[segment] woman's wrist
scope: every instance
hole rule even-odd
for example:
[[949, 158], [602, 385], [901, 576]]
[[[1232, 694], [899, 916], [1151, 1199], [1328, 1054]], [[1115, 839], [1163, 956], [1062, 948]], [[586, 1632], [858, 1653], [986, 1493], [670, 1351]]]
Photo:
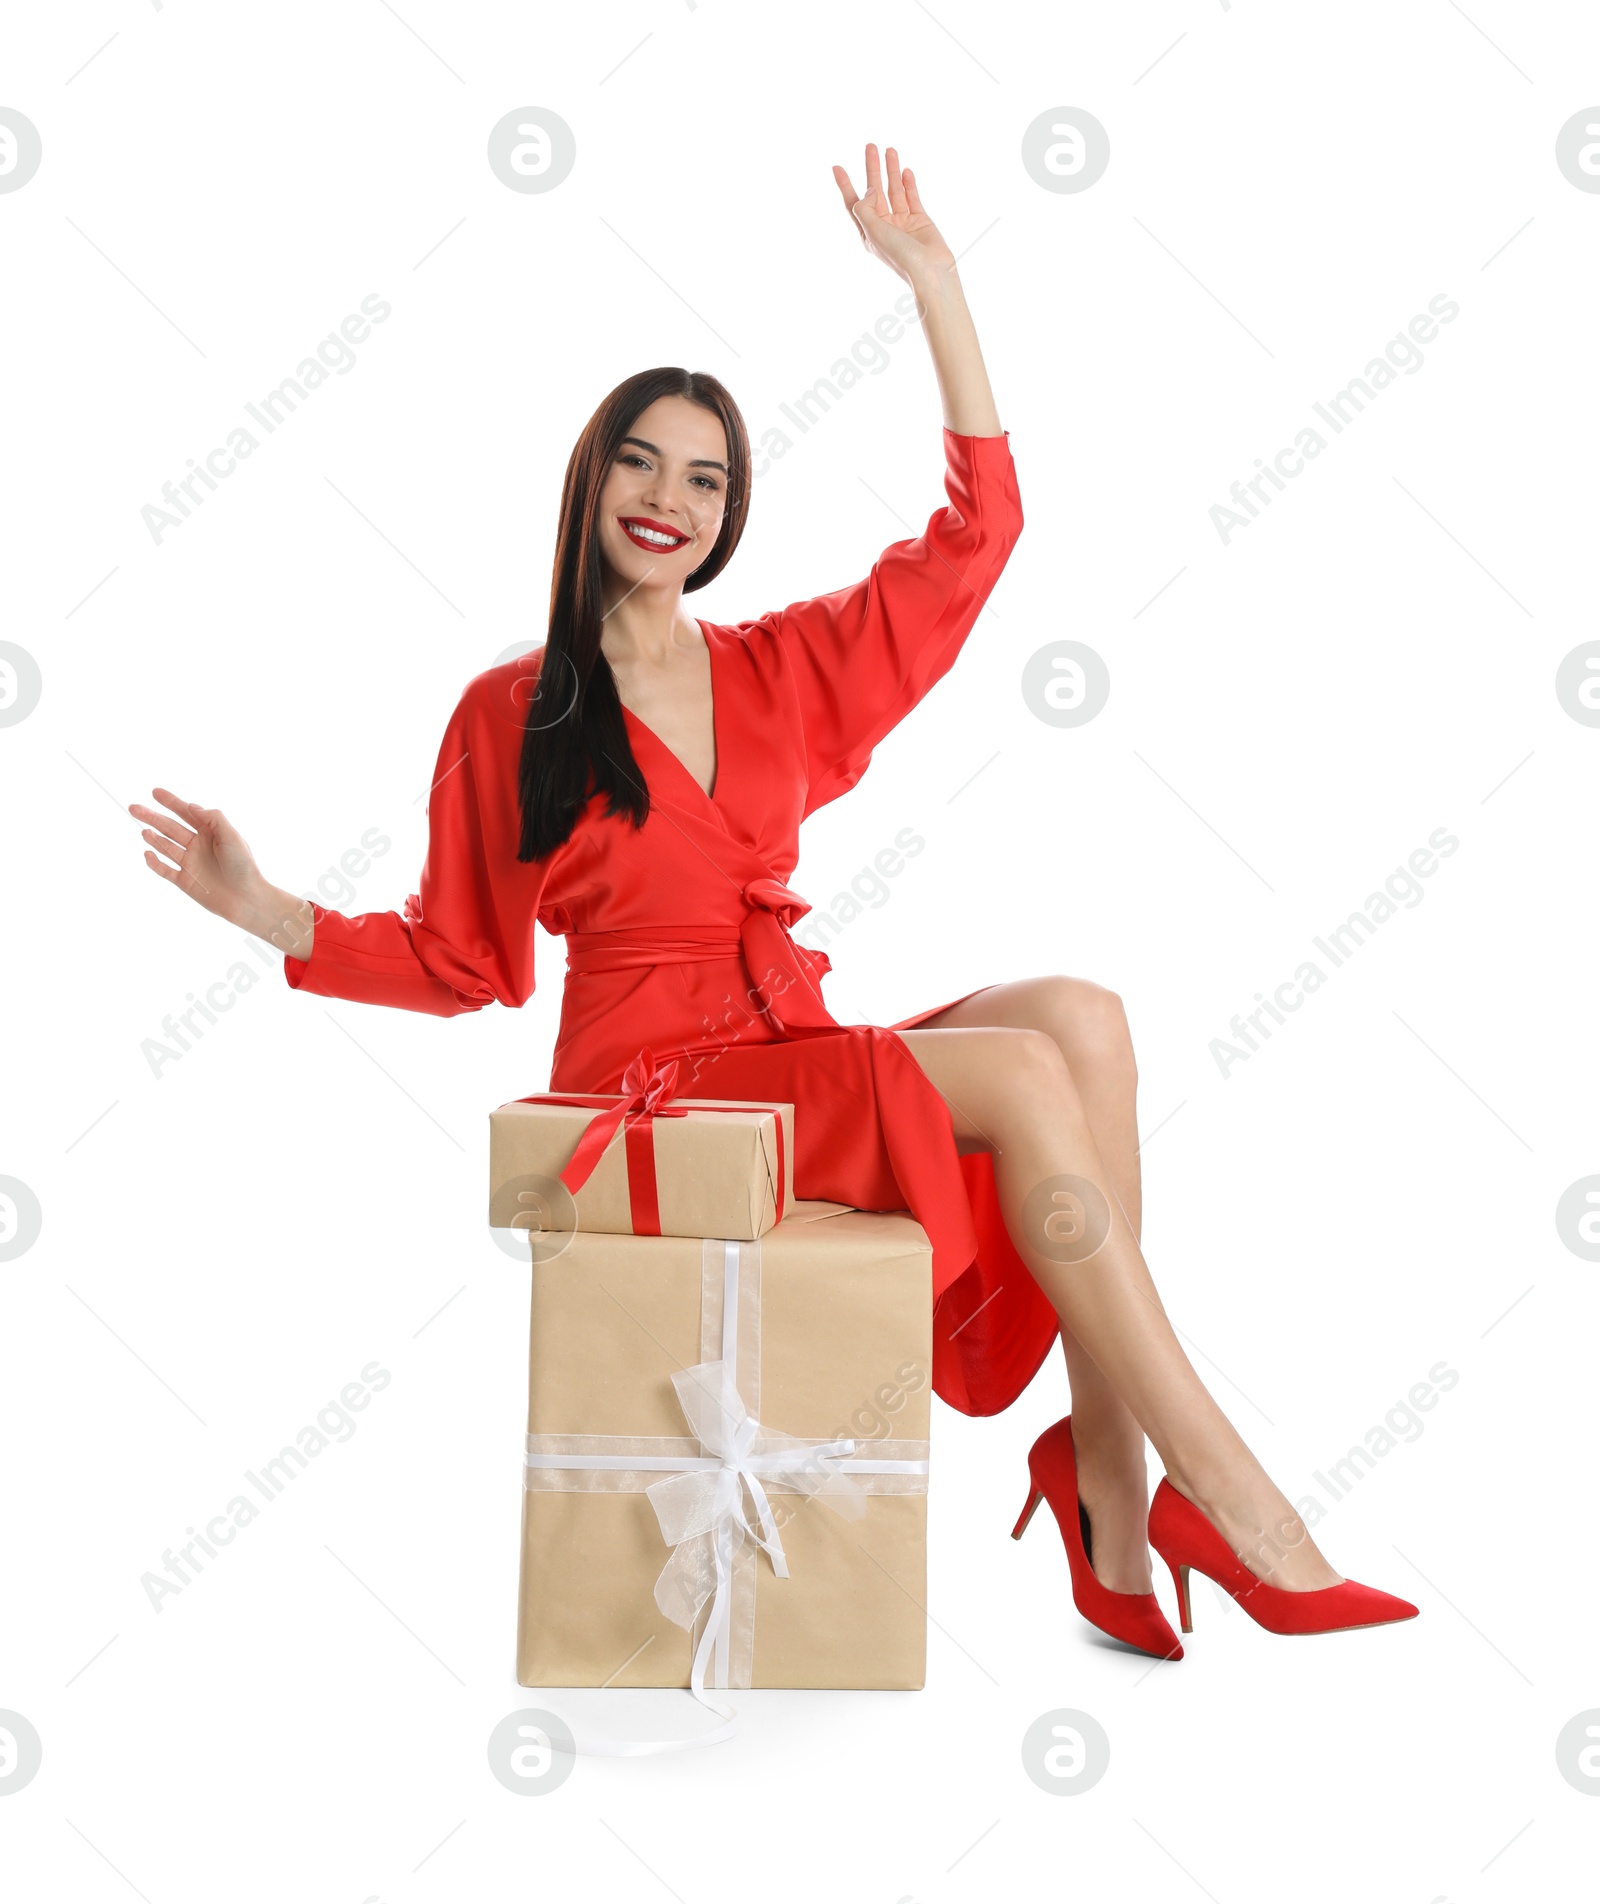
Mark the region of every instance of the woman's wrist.
[[263, 881], [247, 902], [244, 916], [237, 921], [246, 930], [288, 956], [301, 960], [309, 959], [313, 945], [315, 916], [311, 902]]
[[948, 310], [961, 309], [965, 304], [964, 289], [953, 261], [950, 265], [925, 268], [908, 280], [916, 300], [919, 321], [926, 322], [930, 316], [936, 319]]

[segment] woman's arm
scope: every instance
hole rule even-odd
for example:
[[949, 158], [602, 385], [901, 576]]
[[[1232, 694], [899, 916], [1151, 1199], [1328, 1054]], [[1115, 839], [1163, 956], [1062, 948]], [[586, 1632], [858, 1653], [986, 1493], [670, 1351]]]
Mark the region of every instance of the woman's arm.
[[835, 178], [863, 241], [916, 291], [943, 398], [946, 506], [932, 515], [924, 532], [885, 548], [865, 579], [743, 625], [771, 637], [771, 650], [781, 656], [805, 735], [808, 775], [807, 814], [858, 782], [878, 743], [950, 669], [1021, 533], [1023, 516], [1008, 436], [1002, 431], [974, 328], [948, 248], [923, 210], [911, 172], [902, 173], [890, 147], [888, 196], [880, 188], [876, 147], [867, 146], [868, 196], [858, 200], [843, 169], [835, 166]]
[[901, 171], [896, 148], [887, 147], [887, 191], [881, 181], [877, 147], [866, 145], [866, 192], [859, 200], [843, 167], [832, 168], [844, 201], [867, 249], [894, 270], [917, 294], [919, 315], [930, 350], [941, 394], [945, 426], [957, 435], [985, 437], [1002, 434], [996, 404], [952, 252], [923, 208], [912, 170]]
[[417, 888], [401, 910], [345, 916], [270, 884], [261, 874], [245, 841], [220, 811], [202, 808], [160, 787], [153, 791], [167, 813], [136, 805], [129, 810], [146, 824], [147, 865], [207, 909], [264, 938], [285, 954], [285, 979], [295, 990], [443, 1016], [481, 1009], [492, 1002], [519, 1007], [534, 991], [534, 923], [553, 861], [519, 861], [518, 765], [527, 708], [516, 692], [530, 678], [520, 666], [506, 663], [470, 681], [446, 727], [428, 797], [428, 849]]

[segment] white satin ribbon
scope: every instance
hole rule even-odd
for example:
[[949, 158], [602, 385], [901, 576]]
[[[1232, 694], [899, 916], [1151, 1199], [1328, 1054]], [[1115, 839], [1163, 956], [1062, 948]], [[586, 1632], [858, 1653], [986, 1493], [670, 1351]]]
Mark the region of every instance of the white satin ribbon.
[[[690, 1689], [702, 1702], [709, 1658], [714, 1665], [713, 1685], [727, 1686], [733, 1558], [740, 1543], [748, 1540], [769, 1555], [775, 1576], [788, 1578], [787, 1560], [762, 1478], [780, 1479], [798, 1492], [816, 1492], [821, 1479], [839, 1474], [838, 1461], [855, 1453], [854, 1439], [809, 1443], [791, 1437], [767, 1435], [745, 1408], [732, 1381], [732, 1363], [725, 1359], [678, 1371], [672, 1379], [689, 1426], [707, 1453], [705, 1464], [657, 1481], [646, 1488], [666, 1541], [673, 1551], [655, 1585], [655, 1602], [669, 1619], [691, 1631], [708, 1597], [712, 1608], [692, 1663]], [[846, 1479], [842, 1494], [829, 1493], [830, 1504], [855, 1519], [865, 1512], [865, 1497], [858, 1483]], [[744, 1508], [747, 1494], [759, 1526], [752, 1526]]]

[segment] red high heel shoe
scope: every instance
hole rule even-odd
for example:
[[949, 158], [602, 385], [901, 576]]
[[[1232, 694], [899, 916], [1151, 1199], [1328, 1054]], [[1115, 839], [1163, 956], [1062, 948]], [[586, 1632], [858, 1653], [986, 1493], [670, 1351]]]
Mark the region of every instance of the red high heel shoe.
[[1030, 1494], [1011, 1536], [1019, 1540], [1042, 1499], [1047, 1499], [1060, 1527], [1069, 1562], [1074, 1602], [1079, 1612], [1103, 1632], [1138, 1649], [1163, 1658], [1179, 1659], [1183, 1654], [1182, 1644], [1162, 1613], [1154, 1593], [1123, 1593], [1106, 1588], [1094, 1573], [1089, 1557], [1090, 1523], [1078, 1495], [1075, 1454], [1069, 1415], [1046, 1430], [1029, 1451]]
[[1189, 1575], [1193, 1568], [1220, 1584], [1264, 1629], [1280, 1635], [1302, 1635], [1389, 1624], [1418, 1616], [1419, 1608], [1403, 1599], [1350, 1580], [1323, 1589], [1297, 1592], [1275, 1588], [1247, 1569], [1204, 1513], [1163, 1478], [1154, 1494], [1148, 1522], [1150, 1544], [1169, 1565], [1177, 1592], [1182, 1631], [1192, 1633]]

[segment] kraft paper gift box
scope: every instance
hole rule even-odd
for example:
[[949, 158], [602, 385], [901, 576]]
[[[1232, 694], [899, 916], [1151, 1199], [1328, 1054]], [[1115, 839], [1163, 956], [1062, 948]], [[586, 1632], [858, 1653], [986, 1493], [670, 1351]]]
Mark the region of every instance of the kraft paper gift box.
[[[909, 1213], [867, 1213], [831, 1203], [803, 1202], [758, 1241], [580, 1234], [533, 1244], [529, 1412], [525, 1455], [517, 1678], [527, 1686], [921, 1688], [925, 1675], [925, 1530], [931, 1383], [931, 1243]], [[760, 1476], [788, 1575], [748, 1538], [724, 1542], [719, 1570], [716, 1530], [670, 1546], [649, 1488], [674, 1476], [672, 1490], [726, 1487], [726, 1462], [690, 1429], [681, 1397], [720, 1377], [734, 1390], [733, 1412], [761, 1426], [747, 1459]], [[842, 1440], [856, 1452], [811, 1460], [803, 1450]], [[739, 1511], [761, 1532], [750, 1495], [742, 1496]]]
[[[793, 1204], [793, 1106], [686, 1097], [661, 1103], [649, 1119], [620, 1123], [574, 1196], [560, 1182], [592, 1124], [626, 1101], [620, 1096], [593, 1096], [567, 1103], [519, 1099], [490, 1113], [490, 1227], [571, 1230], [608, 1233], [755, 1239], [771, 1229]], [[524, 1191], [532, 1192], [532, 1202], [518, 1201]]]

